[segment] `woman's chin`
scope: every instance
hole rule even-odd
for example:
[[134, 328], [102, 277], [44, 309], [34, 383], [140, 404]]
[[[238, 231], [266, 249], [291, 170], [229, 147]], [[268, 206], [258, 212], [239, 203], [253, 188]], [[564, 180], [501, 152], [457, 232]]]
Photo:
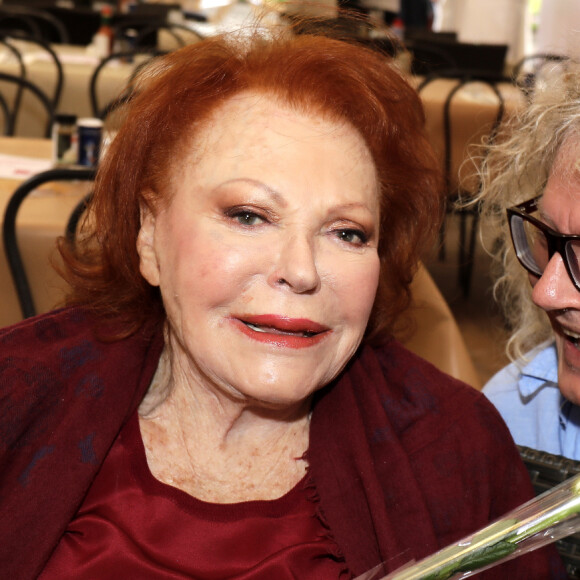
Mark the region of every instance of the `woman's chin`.
[[240, 401], [245, 405], [254, 403], [256, 408], [264, 409], [265, 412], [271, 411], [276, 413], [299, 408], [309, 401], [314, 392], [321, 388], [317, 385], [303, 386], [297, 389], [297, 384], [290, 384], [280, 381], [274, 388], [270, 388], [266, 385], [260, 386], [258, 382], [246, 387], [243, 384], [238, 386], [238, 394], [241, 395]]

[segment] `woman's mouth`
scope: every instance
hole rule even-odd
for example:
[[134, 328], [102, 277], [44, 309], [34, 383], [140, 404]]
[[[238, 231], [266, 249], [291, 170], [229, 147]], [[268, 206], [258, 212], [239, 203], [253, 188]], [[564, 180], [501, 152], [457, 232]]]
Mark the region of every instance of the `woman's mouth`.
[[273, 334], [294, 336], [299, 335], [306, 337], [310, 337], [314, 336], [319, 333], [315, 332], [306, 330], [296, 332], [284, 330], [269, 326], [262, 326], [243, 321], [242, 322], [251, 329], [256, 332], [270, 333]]
[[290, 318], [274, 315], [253, 315], [231, 319], [237, 323], [239, 329], [247, 336], [255, 340], [281, 347], [294, 348], [303, 348], [317, 344], [331, 333], [330, 328], [307, 319]]

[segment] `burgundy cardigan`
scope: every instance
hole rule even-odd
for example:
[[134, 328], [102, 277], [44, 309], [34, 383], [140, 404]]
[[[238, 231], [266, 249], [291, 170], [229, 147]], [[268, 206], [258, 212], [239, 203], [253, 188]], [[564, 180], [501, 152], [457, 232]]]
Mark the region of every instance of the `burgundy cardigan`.
[[[505, 425], [494, 409], [479, 392], [453, 379], [406, 350], [393, 340], [378, 350], [363, 346], [338, 379], [315, 395], [308, 455], [310, 472], [320, 498], [320, 510], [353, 573], [359, 575], [384, 561], [386, 572], [424, 556], [472, 532], [533, 496], [530, 480]], [[30, 580], [39, 574], [75, 513], [123, 424], [138, 406], [154, 374], [163, 345], [162, 333], [141, 334], [113, 343], [94, 339], [90, 317], [80, 309], [64, 309], [0, 330], [0, 569], [5, 578]], [[541, 549], [488, 572], [490, 578], [531, 579], [564, 578], [555, 549]]]

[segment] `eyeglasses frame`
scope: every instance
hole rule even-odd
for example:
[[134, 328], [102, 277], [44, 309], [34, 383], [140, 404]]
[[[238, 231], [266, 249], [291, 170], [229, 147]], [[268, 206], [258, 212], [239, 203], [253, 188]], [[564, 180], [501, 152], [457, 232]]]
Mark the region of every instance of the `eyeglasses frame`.
[[531, 223], [543, 233], [548, 243], [548, 261], [550, 261], [556, 252], [560, 255], [564, 263], [567, 273], [575, 288], [580, 292], [580, 280], [576, 281], [573, 274], [566, 252], [566, 244], [571, 241], [580, 241], [580, 235], [576, 234], [563, 234], [554, 230], [538, 219], [533, 217], [529, 214], [538, 209], [538, 203], [542, 196], [541, 195], [506, 209], [509, 228], [513, 246], [518, 260], [524, 269], [540, 279], [543, 273], [532, 269], [524, 262], [518, 249], [515, 240], [514, 232], [512, 226], [512, 217], [516, 216]]

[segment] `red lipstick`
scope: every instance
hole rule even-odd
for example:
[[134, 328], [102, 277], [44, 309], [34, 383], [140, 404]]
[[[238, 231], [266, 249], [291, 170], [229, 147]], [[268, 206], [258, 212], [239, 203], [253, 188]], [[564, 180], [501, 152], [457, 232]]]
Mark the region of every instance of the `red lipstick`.
[[269, 315], [245, 315], [231, 319], [242, 333], [254, 340], [285, 348], [304, 348], [318, 344], [331, 333], [329, 328], [308, 319], [287, 317], [267, 314]]

